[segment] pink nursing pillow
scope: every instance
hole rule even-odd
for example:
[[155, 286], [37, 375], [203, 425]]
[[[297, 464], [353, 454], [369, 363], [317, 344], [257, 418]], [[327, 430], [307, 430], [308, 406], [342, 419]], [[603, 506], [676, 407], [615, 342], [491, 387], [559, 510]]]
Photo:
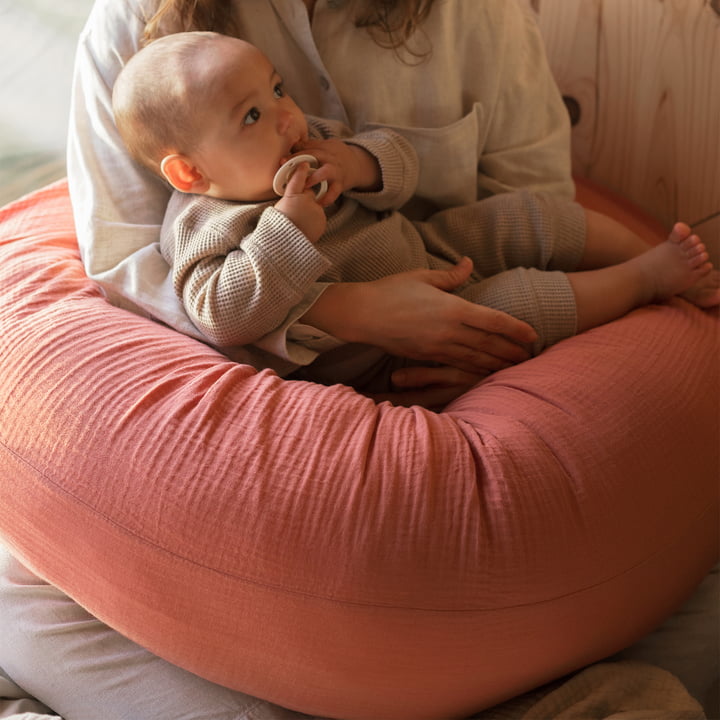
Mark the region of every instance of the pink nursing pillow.
[[440, 413], [375, 404], [348, 389], [288, 381], [233, 363], [196, 341], [109, 305], [83, 271], [78, 255], [66, 185], [60, 182], [0, 211], [0, 534], [24, 562], [110, 624], [160, 655], [213, 680], [309, 713], [342, 718], [445, 718], [467, 714], [603, 657], [636, 640], [679, 605], [718, 558], [718, 317], [679, 301], [640, 310], [612, 324], [558, 344], [534, 360], [494, 375]]

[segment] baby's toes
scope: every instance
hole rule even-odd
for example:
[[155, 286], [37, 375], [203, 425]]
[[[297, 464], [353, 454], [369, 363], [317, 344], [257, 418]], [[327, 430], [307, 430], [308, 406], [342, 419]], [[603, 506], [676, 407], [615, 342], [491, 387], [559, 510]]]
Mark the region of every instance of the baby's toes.
[[689, 263], [692, 268], [696, 268], [708, 262], [709, 256], [705, 245], [695, 234], [684, 240], [681, 246], [685, 253]]
[[685, 223], [681, 222], [677, 222], [673, 227], [668, 239], [670, 241], [676, 243], [681, 244], [692, 235], [692, 229]]

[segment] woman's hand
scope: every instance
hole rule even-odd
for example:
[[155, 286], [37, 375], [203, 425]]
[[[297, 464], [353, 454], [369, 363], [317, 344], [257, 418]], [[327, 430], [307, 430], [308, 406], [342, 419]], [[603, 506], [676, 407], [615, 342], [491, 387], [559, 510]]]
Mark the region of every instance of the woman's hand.
[[377, 402], [388, 401], [395, 405], [409, 406], [416, 405], [439, 412], [449, 403], [469, 390], [490, 373], [469, 373], [449, 366], [435, 367], [418, 366], [405, 368], [395, 371], [392, 376], [392, 382], [397, 389], [393, 392], [368, 395]]
[[347, 342], [358, 342], [376, 346], [394, 355], [452, 367], [470, 373], [485, 375], [529, 358], [529, 354], [520, 344], [532, 343], [538, 337], [531, 326], [500, 311], [474, 304], [449, 292], [467, 280], [472, 270], [472, 261], [466, 257], [450, 270], [415, 270], [389, 276], [373, 282], [330, 285], [301, 320]]

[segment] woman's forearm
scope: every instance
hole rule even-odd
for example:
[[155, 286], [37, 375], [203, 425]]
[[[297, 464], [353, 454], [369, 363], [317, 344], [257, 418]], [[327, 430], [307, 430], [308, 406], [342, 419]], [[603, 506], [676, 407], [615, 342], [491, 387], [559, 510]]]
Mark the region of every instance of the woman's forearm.
[[466, 280], [473, 266], [467, 259], [449, 270], [420, 270], [401, 273], [367, 283], [340, 283], [329, 286], [303, 317], [302, 321], [347, 342], [357, 342], [377, 346], [391, 354], [427, 362], [440, 363], [473, 372], [497, 369], [498, 361], [519, 362], [529, 357], [520, 344], [533, 342], [537, 335], [529, 325], [500, 311], [471, 303], [449, 292]]

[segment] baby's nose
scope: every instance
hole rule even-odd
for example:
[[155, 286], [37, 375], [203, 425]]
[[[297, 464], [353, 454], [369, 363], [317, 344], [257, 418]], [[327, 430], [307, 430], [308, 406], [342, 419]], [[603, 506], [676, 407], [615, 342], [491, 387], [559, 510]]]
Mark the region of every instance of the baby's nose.
[[278, 115], [278, 132], [283, 135], [287, 134], [291, 129], [293, 125], [294, 120], [292, 115], [289, 111], [281, 110]]

